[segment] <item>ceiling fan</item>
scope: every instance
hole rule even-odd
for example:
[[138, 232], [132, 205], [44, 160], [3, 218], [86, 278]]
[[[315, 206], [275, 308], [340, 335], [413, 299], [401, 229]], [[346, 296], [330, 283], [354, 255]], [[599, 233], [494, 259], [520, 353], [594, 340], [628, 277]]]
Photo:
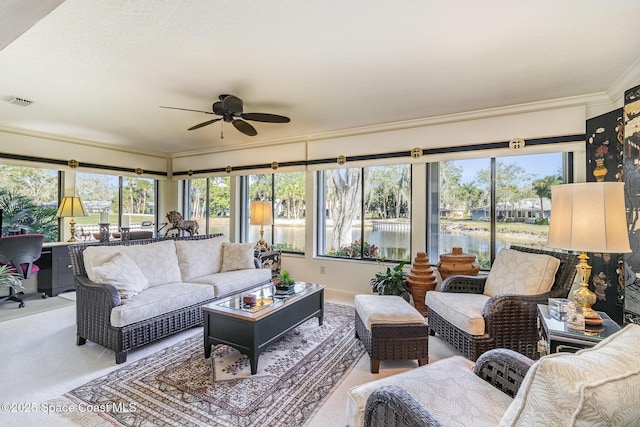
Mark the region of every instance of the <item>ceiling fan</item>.
[[[189, 109], [183, 108], [160, 106], [162, 108], [190, 111], [221, 116], [222, 117], [210, 120], [195, 125], [186, 130], [192, 131], [219, 121], [230, 123], [239, 131], [246, 135], [251, 136], [257, 135], [257, 131], [252, 125], [245, 121], [246, 120], [269, 123], [287, 123], [291, 121], [289, 117], [274, 114], [262, 113], [243, 113], [243, 100], [233, 95], [223, 94], [219, 96], [219, 100], [213, 103], [211, 112], [207, 111]], [[221, 131], [221, 139], [225, 138]]]

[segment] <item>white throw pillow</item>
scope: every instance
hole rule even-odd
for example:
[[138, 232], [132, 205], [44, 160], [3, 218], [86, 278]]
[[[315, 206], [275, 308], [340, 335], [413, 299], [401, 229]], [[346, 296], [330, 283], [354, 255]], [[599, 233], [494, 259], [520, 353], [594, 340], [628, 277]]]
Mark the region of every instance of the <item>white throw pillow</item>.
[[536, 295], [548, 292], [553, 285], [556, 273], [560, 263], [559, 259], [549, 255], [528, 253], [510, 249], [502, 248], [499, 253], [491, 268], [485, 284], [484, 295], [491, 296], [504, 293], [511, 293], [521, 295]]
[[136, 295], [145, 289], [149, 287], [149, 282], [137, 265], [130, 257], [122, 253], [117, 253], [102, 265], [93, 268], [93, 273], [97, 279], [96, 283], [112, 285], [118, 290], [121, 298], [126, 299]]
[[175, 243], [178, 260], [183, 282], [196, 278], [220, 272], [222, 265], [223, 252], [222, 248], [222, 244], [229, 241], [224, 235], [219, 237], [197, 240], [176, 240]]
[[101, 266], [109, 260], [116, 254], [121, 253], [123, 246], [88, 246], [83, 252], [83, 263], [89, 279], [94, 282], [99, 283], [98, 279], [94, 272], [95, 267]]
[[640, 406], [637, 399], [640, 394], [640, 325], [630, 324], [621, 331], [604, 340], [594, 347], [574, 353], [558, 353], [542, 358], [530, 368], [515, 398], [503, 416], [500, 426], [540, 425], [549, 426], [556, 425], [582, 427], [601, 425], [613, 426], [634, 425], [640, 417]]
[[254, 259], [255, 247], [255, 243], [227, 243], [223, 243], [223, 252], [221, 272], [245, 269], [251, 269], [255, 268]]

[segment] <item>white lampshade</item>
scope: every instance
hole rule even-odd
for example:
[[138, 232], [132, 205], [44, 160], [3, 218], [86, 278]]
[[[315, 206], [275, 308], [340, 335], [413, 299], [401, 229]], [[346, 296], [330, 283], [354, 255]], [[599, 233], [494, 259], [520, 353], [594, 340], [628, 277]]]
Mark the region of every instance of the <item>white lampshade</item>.
[[65, 196], [60, 203], [57, 213], [57, 217], [65, 218], [66, 217], [74, 217], [87, 216], [88, 214], [82, 201], [79, 197], [71, 196]]
[[624, 183], [618, 182], [593, 182], [552, 186], [550, 223], [547, 246], [561, 249], [585, 252], [608, 253], [624, 253], [631, 252], [629, 241], [625, 210]]
[[252, 201], [250, 207], [250, 224], [255, 225], [268, 225], [272, 224], [272, 216], [271, 201]]

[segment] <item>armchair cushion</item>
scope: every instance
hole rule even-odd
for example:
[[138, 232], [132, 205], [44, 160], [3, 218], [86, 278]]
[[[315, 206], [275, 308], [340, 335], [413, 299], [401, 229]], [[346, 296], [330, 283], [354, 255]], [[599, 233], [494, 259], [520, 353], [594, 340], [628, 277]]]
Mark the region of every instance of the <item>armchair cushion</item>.
[[481, 335], [485, 333], [485, 323], [483, 315], [483, 308], [490, 297], [482, 294], [454, 293], [434, 291], [428, 291], [426, 297], [426, 304], [430, 310], [434, 310], [456, 327], [466, 332], [471, 335]]
[[497, 426], [502, 415], [512, 401], [510, 397], [475, 374], [470, 361], [461, 356], [453, 356], [430, 364], [352, 388], [348, 393], [347, 402], [347, 411], [348, 423], [350, 427], [362, 426], [364, 422], [364, 411], [368, 397], [375, 390], [383, 386], [396, 385], [404, 389], [419, 402], [422, 402], [431, 415], [443, 425], [462, 427], [475, 426]]
[[604, 340], [593, 348], [582, 350], [575, 354], [559, 353], [544, 357], [530, 369], [516, 397], [501, 421], [501, 426], [527, 425], [567, 425], [583, 427], [597, 425], [634, 425], [640, 417], [640, 407], [637, 403], [640, 392], [640, 354], [637, 350], [640, 342], [640, 326], [631, 324], [621, 331]]
[[556, 271], [561, 263], [558, 259], [549, 255], [541, 254], [525, 253], [515, 250], [502, 248], [496, 258], [487, 278], [484, 290], [485, 295], [492, 296], [503, 293], [509, 293], [521, 295], [536, 295], [548, 292], [554, 283]]
[[125, 254], [119, 252], [114, 255], [105, 263], [94, 268], [92, 273], [97, 277], [96, 283], [107, 284], [114, 286], [119, 292], [121, 299], [127, 299], [138, 294], [143, 290], [149, 287], [149, 282], [137, 265], [130, 257]]

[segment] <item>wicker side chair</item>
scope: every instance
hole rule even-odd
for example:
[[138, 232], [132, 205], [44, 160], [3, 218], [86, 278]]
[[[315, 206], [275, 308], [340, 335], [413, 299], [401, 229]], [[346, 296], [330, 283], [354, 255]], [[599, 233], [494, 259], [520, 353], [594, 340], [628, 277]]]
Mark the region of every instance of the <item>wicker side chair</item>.
[[[490, 349], [499, 348], [511, 349], [534, 359], [540, 358], [537, 348], [538, 335], [537, 320], [537, 305], [547, 303], [549, 297], [566, 298], [571, 288], [576, 273], [577, 255], [511, 245], [510, 249], [527, 253], [549, 255], [559, 259], [560, 263], [550, 292], [534, 295], [500, 294], [492, 296], [483, 307], [484, 333], [480, 335], [472, 335], [454, 325], [436, 310], [428, 308], [428, 324], [432, 335], [437, 334], [469, 359], [475, 361], [482, 354]], [[441, 283], [440, 292], [483, 294], [486, 277], [464, 276], [450, 276]]]
[[[364, 427], [441, 427], [443, 424], [433, 416], [425, 406], [417, 400], [400, 385], [388, 385], [377, 389], [370, 394], [366, 402], [364, 417]], [[534, 364], [533, 360], [513, 351], [504, 349], [494, 349], [481, 356], [475, 365], [474, 370], [478, 382], [484, 381], [513, 398], [515, 397], [529, 369]], [[469, 420], [473, 420], [474, 414], [469, 414]], [[457, 383], [452, 379], [451, 384]]]

